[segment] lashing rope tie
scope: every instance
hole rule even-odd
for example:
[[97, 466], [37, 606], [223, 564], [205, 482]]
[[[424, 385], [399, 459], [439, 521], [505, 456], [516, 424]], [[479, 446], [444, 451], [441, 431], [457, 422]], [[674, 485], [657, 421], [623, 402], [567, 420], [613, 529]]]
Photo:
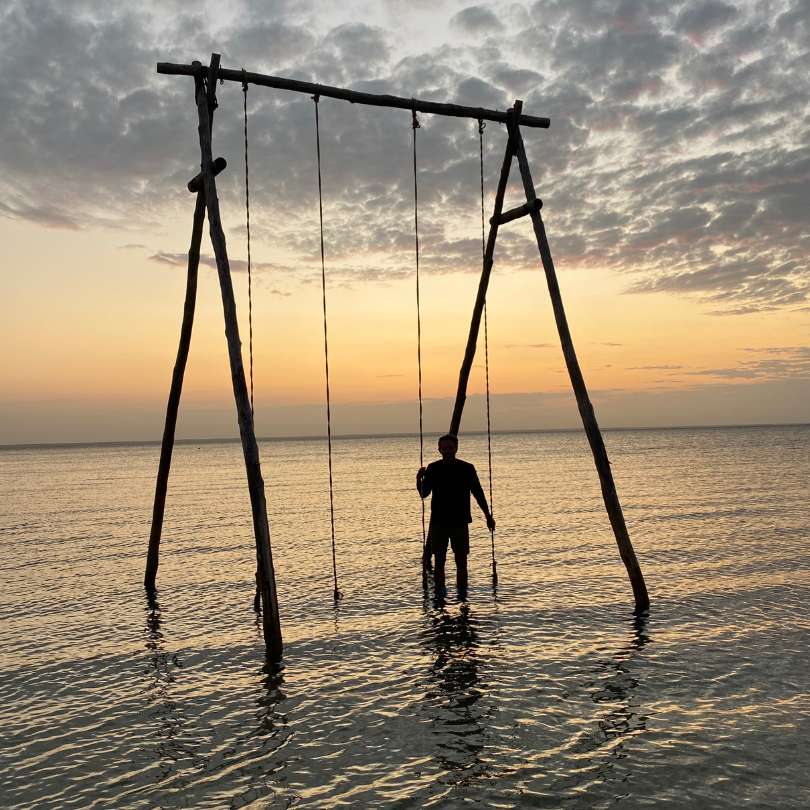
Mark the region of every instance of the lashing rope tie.
[[333, 472], [332, 453], [331, 408], [328, 348], [328, 331], [326, 285], [323, 213], [323, 201], [319, 120], [319, 108], [320, 94], [311, 97], [315, 105], [316, 140], [319, 209], [320, 243], [322, 282], [323, 324], [326, 391], [328, 456], [329, 488], [330, 520], [334, 591], [334, 599], [338, 600], [343, 596], [338, 588], [336, 561]]
[[[491, 416], [489, 371], [487, 303], [485, 299], [484, 306], [484, 339], [485, 361], [486, 402], [489, 494], [490, 513], [494, 516], [493, 487], [491, 434]], [[482, 268], [486, 258], [485, 235], [484, 190], [483, 137], [483, 132], [487, 124], [480, 118], [478, 122], [479, 146], [481, 209], [481, 233], [482, 255]], [[493, 582], [497, 582], [497, 566], [495, 554], [495, 529], [490, 529], [491, 538], [492, 572]]]
[[[416, 141], [416, 132], [420, 125], [415, 108], [412, 108], [412, 146], [413, 168], [414, 206], [415, 260], [416, 276], [417, 341], [418, 389], [419, 410], [419, 439], [420, 469], [424, 467], [423, 395], [421, 340], [421, 311], [420, 288], [420, 253], [418, 223], [418, 183]], [[420, 484], [421, 517], [422, 539], [423, 583], [426, 584], [426, 571], [428, 563], [426, 531], [425, 506]]]

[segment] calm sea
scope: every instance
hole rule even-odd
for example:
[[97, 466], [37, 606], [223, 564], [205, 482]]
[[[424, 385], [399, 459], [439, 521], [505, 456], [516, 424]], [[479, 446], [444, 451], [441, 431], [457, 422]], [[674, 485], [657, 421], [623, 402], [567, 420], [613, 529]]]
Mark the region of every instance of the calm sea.
[[[490, 582], [490, 539], [479, 514], [473, 524], [470, 598], [438, 606], [421, 590], [420, 511], [413, 483], [419, 448], [415, 438], [350, 439], [335, 441], [337, 564], [343, 602], [333, 604], [326, 459], [324, 441], [274, 441], [261, 443], [285, 645], [283, 666], [265, 664], [261, 634], [251, 609], [255, 554], [241, 450], [236, 442], [177, 446], [168, 499], [156, 606], [147, 604], [141, 585], [159, 448], [151, 445], [0, 450], [0, 522], [3, 586], [0, 634], [0, 806], [33, 808], [286, 807], [801, 808], [810, 807], [810, 505], [810, 426], [608, 432], [606, 440], [628, 525], [652, 598], [650, 617], [633, 619], [631, 593], [603, 507], [590, 453], [581, 432], [494, 436], [497, 591]], [[486, 485], [486, 438], [466, 437], [458, 454], [476, 464]]]

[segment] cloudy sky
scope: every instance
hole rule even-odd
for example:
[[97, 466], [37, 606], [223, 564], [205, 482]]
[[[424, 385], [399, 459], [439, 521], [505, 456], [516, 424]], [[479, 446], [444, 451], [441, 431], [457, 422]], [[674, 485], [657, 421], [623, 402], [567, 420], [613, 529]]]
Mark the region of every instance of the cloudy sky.
[[[471, 5], [453, 0], [223, 3], [1, 0], [0, 235], [3, 245], [0, 443], [159, 438], [181, 316], [193, 199], [184, 188], [199, 161], [192, 79], [156, 75], [156, 61], [207, 61], [215, 49], [225, 66], [380, 92], [504, 109], [520, 97], [526, 113], [551, 117], [551, 129], [524, 132], [577, 351], [601, 421], [605, 426], [810, 421], [810, 0], [686, 0], [545, 0]], [[409, 431], [415, 427], [416, 360], [410, 115], [405, 111], [365, 108], [323, 98], [321, 108], [332, 384], [337, 432]], [[318, 434], [323, 426], [323, 374], [313, 102], [307, 96], [254, 87], [248, 93], [254, 282], [257, 432], [261, 435]], [[480, 199], [476, 122], [422, 116], [417, 137], [427, 426], [441, 431], [448, 419], [480, 267]], [[490, 348], [497, 428], [562, 427], [577, 421], [529, 222], [502, 227], [490, 291]], [[197, 317], [178, 432], [182, 436], [232, 436], [236, 430], [216, 274], [205, 242]], [[244, 339], [247, 335], [242, 91], [237, 83], [220, 86], [214, 133], [215, 153], [229, 158], [219, 191]], [[486, 207], [490, 209], [506, 136], [500, 124], [485, 128]], [[470, 398], [466, 428], [482, 426], [481, 396]], [[480, 395], [484, 377], [479, 363], [470, 390]], [[506, 206], [522, 201], [514, 177]]]

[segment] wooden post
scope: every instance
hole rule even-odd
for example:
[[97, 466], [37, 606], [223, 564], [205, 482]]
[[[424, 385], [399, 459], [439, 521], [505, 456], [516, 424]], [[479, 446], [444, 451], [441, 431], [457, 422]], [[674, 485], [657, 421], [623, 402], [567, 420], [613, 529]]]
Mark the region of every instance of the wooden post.
[[215, 91], [220, 56], [213, 53], [207, 75], [208, 93], [198, 81], [196, 96], [199, 122], [198, 129], [201, 153], [201, 165], [211, 241], [214, 250], [221, 290], [231, 373], [250, 496], [258, 559], [261, 569], [263, 613], [263, 632], [269, 658], [280, 661], [283, 649], [264, 488], [258, 447], [253, 426], [253, 416], [245, 378], [234, 296], [224, 233], [221, 222], [212, 158], [210, 112], [215, 103]]
[[[534, 205], [530, 213], [550, 296], [564, 356], [582, 420], [590, 445], [599, 477], [604, 502], [616, 540], [621, 558], [627, 570], [634, 593], [636, 612], [648, 610], [650, 602], [644, 579], [629, 536], [615, 486], [607, 454], [576, 355], [565, 313], [551, 253], [539, 207]], [[537, 198], [518, 122], [522, 102], [518, 101], [513, 108], [508, 125], [518, 161], [527, 201], [531, 206]]]
[[510, 132], [503, 161], [495, 199], [493, 216], [490, 220], [490, 226], [476, 300], [474, 306], [468, 338], [459, 376], [456, 398], [448, 432], [456, 436], [459, 432], [462, 414], [465, 403], [469, 377], [474, 359], [482, 314], [485, 303], [488, 286], [494, 259], [494, 250], [503, 207], [504, 197], [514, 154], [514, 147], [511, 132]]
[[159, 551], [168, 481], [171, 464], [177, 417], [192, 333], [195, 310], [200, 248], [206, 208], [204, 194], [202, 190], [197, 192], [190, 247], [188, 253], [187, 280], [183, 316], [176, 360], [173, 371], [167, 408], [156, 486], [144, 582], [147, 591], [154, 591], [159, 561]]

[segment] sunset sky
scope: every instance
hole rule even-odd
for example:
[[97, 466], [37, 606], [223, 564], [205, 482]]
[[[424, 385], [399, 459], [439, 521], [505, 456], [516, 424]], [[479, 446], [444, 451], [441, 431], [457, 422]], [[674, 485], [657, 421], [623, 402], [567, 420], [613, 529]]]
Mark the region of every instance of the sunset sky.
[[[603, 427], [810, 421], [810, 1], [678, 2], [543, 0], [534, 3], [390, 2], [145, 3], [10, 1], [1, 4], [0, 231], [3, 247], [0, 389], [0, 443], [160, 439], [180, 324], [194, 199], [184, 188], [200, 162], [192, 79], [156, 75], [156, 61], [207, 61], [215, 49], [223, 65], [369, 91], [506, 109], [519, 97], [527, 114], [549, 116], [552, 128], [524, 134], [576, 349]], [[321, 100], [331, 373], [336, 433], [405, 432], [416, 430], [416, 328], [410, 113]], [[255, 87], [248, 92], [257, 431], [259, 436], [317, 434], [324, 430], [324, 392], [313, 104], [308, 96]], [[480, 204], [477, 123], [422, 115], [418, 137], [424, 381], [428, 430], [446, 429], [480, 271]], [[525, 218], [501, 228], [488, 299], [495, 429], [554, 428], [579, 424], [530, 224]], [[196, 320], [178, 428], [179, 437], [232, 436], [237, 432], [218, 283], [206, 232]], [[247, 294], [241, 87], [220, 86], [213, 150], [230, 161], [219, 188], [245, 351], [247, 347]], [[505, 128], [492, 122], [485, 130], [486, 208], [489, 217], [505, 141]], [[482, 428], [483, 354], [479, 352], [463, 428]], [[506, 207], [523, 202], [515, 166]]]

